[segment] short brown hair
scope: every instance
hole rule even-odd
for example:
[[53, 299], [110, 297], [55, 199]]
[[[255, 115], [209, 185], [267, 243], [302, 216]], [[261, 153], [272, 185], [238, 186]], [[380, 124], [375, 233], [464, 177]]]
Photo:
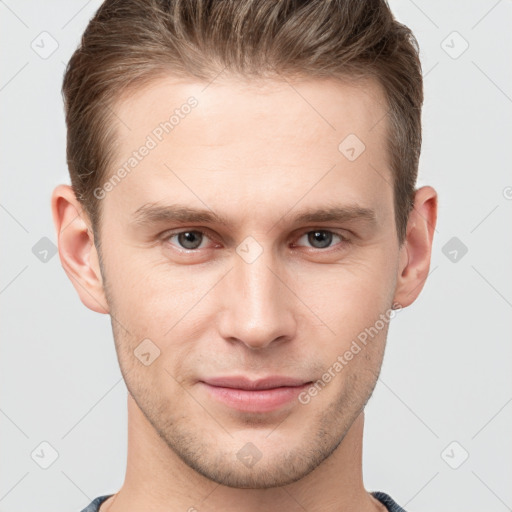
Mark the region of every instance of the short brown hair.
[[67, 132], [67, 159], [73, 190], [90, 219], [96, 238], [101, 216], [100, 202], [92, 192], [104, 181], [115, 154], [114, 106], [124, 92], [138, 88], [161, 76], [194, 77], [211, 82], [222, 70], [247, 77], [296, 76], [318, 78], [376, 78], [386, 93], [388, 121], [387, 142], [393, 179], [395, 221], [400, 244], [404, 242], [409, 214], [413, 204], [421, 144], [421, 109], [423, 101], [423, 84], [418, 44], [410, 29], [394, 19], [386, 0], [106, 0], [90, 21], [66, 68], [62, 89], [65, 105]]

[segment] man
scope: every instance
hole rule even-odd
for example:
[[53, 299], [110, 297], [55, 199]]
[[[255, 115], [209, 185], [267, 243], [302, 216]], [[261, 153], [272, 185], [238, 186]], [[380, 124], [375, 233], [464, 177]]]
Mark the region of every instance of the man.
[[60, 185], [53, 192], [52, 207], [62, 265], [86, 307], [110, 315], [119, 365], [128, 389], [128, 461], [124, 484], [117, 493], [96, 498], [86, 512], [185, 511], [404, 511], [386, 492], [366, 492], [362, 478], [363, 411], [379, 377], [390, 319], [417, 298], [428, 275], [438, 196], [432, 187], [415, 188], [421, 142], [422, 79], [417, 44], [408, 28], [396, 22], [384, 0], [225, 0], [106, 0], [90, 22], [66, 70], [63, 88], [68, 133], [67, 154], [72, 186]]

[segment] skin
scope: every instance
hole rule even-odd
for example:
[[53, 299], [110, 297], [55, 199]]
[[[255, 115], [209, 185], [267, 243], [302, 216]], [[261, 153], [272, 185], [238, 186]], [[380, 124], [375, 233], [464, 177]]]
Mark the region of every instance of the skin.
[[[385, 142], [387, 124], [385, 94], [375, 82], [355, 84], [324, 80], [266, 81], [250, 85], [237, 78], [220, 78], [210, 84], [174, 80], [163, 77], [121, 99], [114, 110], [121, 121], [116, 126], [119, 144], [112, 172], [124, 163], [161, 121], [193, 95], [199, 103], [102, 201], [101, 262], [88, 218], [68, 185], [59, 185], [53, 193], [52, 207], [62, 265], [85, 306], [98, 313], [110, 314], [119, 363], [128, 389], [128, 461], [125, 481], [118, 494], [103, 504], [101, 512], [149, 510], [268, 511], [373, 511], [386, 509], [364, 489], [362, 474], [362, 447], [364, 408], [375, 387], [384, 353], [389, 323], [305, 406], [296, 400], [271, 413], [243, 413], [214, 400], [198, 382], [203, 378], [236, 374], [257, 378], [272, 375], [285, 375], [316, 382], [358, 336], [396, 303], [405, 308], [418, 297], [429, 271], [433, 234], [437, 216], [437, 194], [431, 186], [417, 189], [404, 245], [399, 246], [394, 218], [392, 178]], [[166, 221], [141, 225], [132, 222], [134, 212], [147, 203], [205, 208], [227, 217], [229, 225]], [[361, 219], [293, 224], [293, 217], [305, 208], [321, 208], [331, 205], [356, 205], [375, 211], [375, 223]], [[337, 147], [350, 132], [357, 135], [367, 148], [355, 161], [349, 161]], [[133, 352], [146, 337], [160, 349], [160, 356], [146, 367]], [[256, 260], [248, 264], [235, 250], [248, 237], [253, 237], [263, 251]], [[251, 467], [245, 466], [236, 455], [250, 441], [263, 456]], [[193, 250], [175, 231], [197, 231]], [[323, 244], [307, 236], [318, 229], [334, 234]]]

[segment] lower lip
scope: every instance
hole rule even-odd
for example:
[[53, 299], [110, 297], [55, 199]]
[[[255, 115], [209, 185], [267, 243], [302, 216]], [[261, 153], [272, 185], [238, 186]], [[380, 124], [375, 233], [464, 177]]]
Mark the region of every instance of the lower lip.
[[246, 412], [268, 412], [273, 411], [296, 399], [300, 393], [309, 387], [311, 383], [307, 383], [301, 386], [291, 387], [283, 387], [254, 391], [214, 386], [200, 382], [214, 399], [232, 408]]

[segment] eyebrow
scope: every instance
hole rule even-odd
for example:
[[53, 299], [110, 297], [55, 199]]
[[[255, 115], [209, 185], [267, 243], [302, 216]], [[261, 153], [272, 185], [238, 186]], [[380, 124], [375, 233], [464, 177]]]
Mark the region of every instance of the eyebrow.
[[[206, 223], [230, 227], [232, 223], [224, 216], [207, 209], [199, 209], [180, 204], [166, 205], [161, 205], [154, 203], [149, 203], [142, 206], [135, 211], [130, 224], [141, 227], [159, 223]], [[292, 224], [309, 223], [362, 221], [374, 227], [377, 222], [375, 210], [357, 205], [336, 205], [331, 207], [309, 208], [301, 211], [292, 217]], [[289, 214], [284, 214], [275, 225], [281, 222]]]

